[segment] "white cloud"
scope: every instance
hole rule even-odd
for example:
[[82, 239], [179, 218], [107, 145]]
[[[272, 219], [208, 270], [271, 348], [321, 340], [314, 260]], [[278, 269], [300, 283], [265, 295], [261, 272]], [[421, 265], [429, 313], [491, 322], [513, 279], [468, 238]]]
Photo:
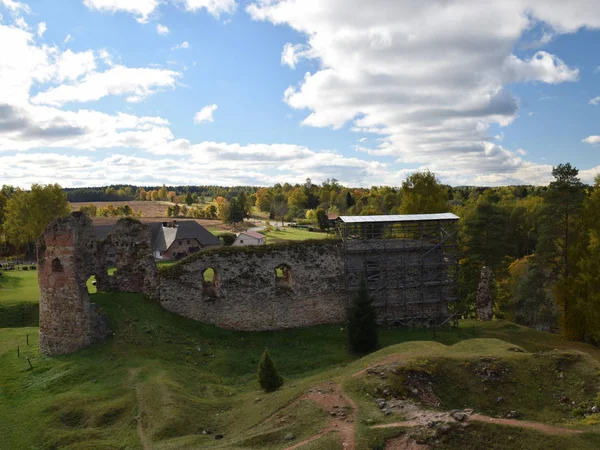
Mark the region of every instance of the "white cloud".
[[549, 43], [554, 39], [555, 35], [554, 33], [545, 31], [539, 39], [531, 42], [522, 44], [521, 47], [523, 49], [533, 49], [545, 46]]
[[159, 117], [139, 117], [125, 113], [110, 114], [89, 110], [63, 111], [56, 108], [44, 106], [29, 106], [22, 108], [6, 105], [0, 105], [0, 151], [21, 151], [39, 148], [66, 148], [84, 150], [106, 149], [118, 147], [129, 148], [147, 148], [171, 141], [174, 137], [168, 127], [168, 121]]
[[31, 13], [31, 11], [28, 5], [24, 3], [13, 0], [0, 0], [0, 5], [2, 5], [6, 8], [14, 13], [17, 13], [22, 12], [27, 14]]
[[236, 0], [180, 0], [183, 2], [184, 6], [187, 11], [196, 11], [205, 8], [210, 14], [216, 18], [219, 18], [221, 14], [234, 14], [237, 8]]
[[589, 103], [590, 105], [594, 105], [595, 106], [600, 104], [600, 96], [599, 96], [590, 100]]
[[214, 120], [213, 114], [217, 110], [218, 106], [215, 104], [211, 104], [213, 105], [208, 105], [204, 107], [198, 112], [194, 115], [194, 123], [199, 124], [207, 122], [213, 122]]
[[545, 32], [542, 36], [540, 40], [540, 44], [542, 45], [546, 45], [547, 44], [554, 38], [554, 34], [549, 32]]
[[98, 52], [98, 57], [107, 65], [111, 67], [115, 65], [114, 64], [112, 57], [109, 52], [105, 49], [100, 49]]
[[183, 49], [187, 49], [190, 48], [190, 45], [188, 41], [184, 41], [180, 44], [178, 44], [172, 47], [171, 50]]
[[14, 22], [17, 27], [24, 30], [29, 30], [29, 26], [23, 17], [17, 17]]
[[28, 103], [29, 91], [34, 83], [43, 83], [51, 80], [55, 73], [55, 69], [51, 66], [51, 49], [34, 45], [33, 35], [24, 30], [8, 26], [0, 25], [0, 43], [10, 43], [10, 45], [0, 45], [0, 102], [15, 105], [23, 105]]
[[[26, 187], [33, 183], [52, 183], [59, 179], [64, 186], [84, 186], [126, 182], [134, 184], [153, 185], [165, 182], [176, 185], [195, 184], [199, 173], [211, 172], [211, 182], [222, 185], [269, 185], [275, 182], [304, 182], [307, 176], [316, 181], [334, 177], [342, 171], [348, 176], [344, 181], [353, 186], [380, 183], [385, 175], [385, 167], [380, 163], [347, 158], [333, 152], [315, 152], [300, 146], [281, 144], [264, 145], [260, 144], [246, 145], [208, 142], [192, 145], [186, 141], [179, 140], [159, 147], [163, 150], [152, 158], [120, 154], [98, 157], [92, 153], [85, 156], [70, 156], [54, 153], [22, 153], [12, 156], [0, 156], [0, 178], [10, 184]], [[401, 172], [388, 181], [397, 183], [405, 173]], [[32, 172], [31, 167], [36, 167], [36, 172]]]
[[67, 35], [64, 40], [63, 43], [66, 44], [72, 41], [73, 39], [71, 35], [72, 34], [67, 34]]
[[164, 36], [169, 34], [170, 32], [169, 28], [167, 26], [159, 24], [157, 24], [156, 29], [157, 33], [160, 35]]
[[40, 93], [32, 98], [32, 103], [59, 106], [69, 102], [83, 102], [94, 101], [109, 95], [128, 95], [127, 100], [131, 102], [137, 102], [157, 92], [162, 88], [174, 87], [176, 81], [182, 73], [164, 69], [148, 68], [130, 68], [118, 65], [103, 72], [90, 72], [80, 81], [74, 84], [64, 84]]
[[588, 144], [596, 145], [594, 144], [600, 144], [600, 136], [596, 135], [591, 135], [581, 141]]
[[159, 0], [84, 0], [83, 3], [90, 9], [109, 13], [124, 12], [134, 15], [137, 21], [141, 23], [147, 23], [151, 14], [156, 10], [160, 2]]
[[558, 56], [541, 50], [529, 57], [520, 58], [512, 53], [525, 32], [541, 23], [546, 33], [541, 39], [547, 43], [555, 35], [574, 32], [583, 27], [600, 28], [600, 14], [595, 0], [576, 0], [569, 2], [554, 0], [512, 0], [500, 2], [484, 2], [464, 0], [424, 2], [420, 0], [373, 0], [366, 13], [363, 1], [351, 0], [340, 2], [326, 2], [319, 0], [293, 0], [267, 1], [257, 0], [246, 8], [252, 18], [290, 27], [307, 38], [304, 43], [284, 45], [281, 62], [294, 68], [300, 58], [312, 58], [319, 69], [305, 74], [298, 84], [288, 87], [283, 94], [284, 101], [293, 109], [308, 111], [302, 123], [307, 126], [341, 128], [349, 122], [353, 131], [376, 133], [379, 137], [379, 147], [367, 150], [370, 155], [395, 157], [398, 164], [421, 164], [449, 179], [488, 182], [516, 180], [520, 176], [529, 176], [520, 182], [542, 182], [550, 172], [524, 160], [519, 152], [503, 148], [490, 134], [491, 125], [508, 126], [518, 117], [519, 101], [508, 89], [508, 84], [533, 82], [554, 84], [577, 81], [579, 70], [568, 65]]
[[600, 176], [600, 165], [588, 169], [582, 170], [580, 170], [579, 175], [582, 180], [583, 181], [589, 184], [594, 184], [595, 181], [598, 176]]
[[298, 44], [294, 45], [290, 43], [285, 43], [281, 56], [281, 64], [286, 65], [293, 69], [295, 68], [297, 63], [302, 59], [307, 59], [311, 58], [311, 54], [309, 49], [307, 45], [302, 44]]
[[541, 81], [551, 84], [556, 84], [568, 81], [577, 81], [579, 74], [578, 69], [571, 69], [561, 60], [555, 56], [543, 51], [538, 51], [533, 57], [525, 61], [520, 59], [511, 54], [504, 62], [505, 82], [516, 82]]
[[38, 37], [42, 38], [44, 34], [47, 29], [47, 26], [45, 22], [40, 22], [38, 25], [37, 29], [37, 33]]
[[57, 74], [57, 80], [61, 82], [69, 80], [73, 81], [84, 75], [94, 71], [96, 68], [96, 64], [94, 52], [90, 50], [83, 52], [75, 53], [68, 49], [56, 58], [55, 66]]

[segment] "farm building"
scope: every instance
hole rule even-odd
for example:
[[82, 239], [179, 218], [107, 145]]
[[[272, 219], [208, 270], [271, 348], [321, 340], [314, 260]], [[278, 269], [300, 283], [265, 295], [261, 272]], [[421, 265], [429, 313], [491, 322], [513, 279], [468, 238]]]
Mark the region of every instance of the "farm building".
[[[141, 219], [141, 222], [149, 226], [152, 234], [152, 246], [154, 257], [157, 259], [166, 260], [179, 259], [201, 250], [206, 249], [219, 247], [221, 244], [220, 240], [201, 225], [193, 220], [185, 220], [165, 222], [147, 222]], [[94, 225], [96, 239], [101, 240], [105, 239], [114, 228], [114, 224], [102, 224], [100, 225]]]
[[192, 220], [165, 222], [159, 225], [156, 236], [153, 240], [153, 245], [154, 255], [156, 259], [179, 259], [204, 249], [214, 248], [221, 245], [220, 240], [198, 223]]
[[261, 245], [266, 245], [266, 240], [265, 236], [257, 232], [251, 231], [246, 231], [238, 234], [232, 246], [240, 246]]

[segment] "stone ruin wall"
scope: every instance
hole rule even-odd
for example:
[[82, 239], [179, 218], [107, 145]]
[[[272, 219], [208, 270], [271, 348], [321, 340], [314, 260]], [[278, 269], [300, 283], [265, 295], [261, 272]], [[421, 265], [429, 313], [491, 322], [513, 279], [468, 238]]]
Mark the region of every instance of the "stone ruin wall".
[[99, 312], [95, 304], [90, 302], [86, 281], [95, 272], [96, 246], [93, 226], [91, 220], [82, 214], [75, 213], [68, 217], [55, 220], [48, 226], [37, 242], [38, 262], [38, 276], [40, 292], [40, 318], [39, 347], [41, 354], [52, 355], [71, 353], [94, 342], [104, 339], [109, 333], [108, 321], [104, 315]]
[[486, 321], [492, 320], [493, 312], [493, 304], [491, 292], [492, 278], [492, 272], [490, 267], [484, 266], [481, 271], [480, 280], [477, 291], [476, 302], [477, 315], [479, 320]]
[[[225, 328], [250, 331], [290, 328], [328, 323], [340, 323], [346, 321], [346, 311], [362, 274], [379, 281], [368, 280], [369, 292], [376, 310], [378, 322], [384, 324], [400, 324], [413, 317], [430, 317], [433, 323], [447, 318], [450, 280], [442, 249], [402, 245], [382, 258], [377, 248], [366, 248], [344, 255], [343, 244], [337, 241], [269, 246], [231, 247], [200, 253], [166, 270], [161, 278], [160, 302], [165, 309], [195, 320]], [[275, 269], [285, 264], [290, 282], [276, 278]], [[211, 267], [216, 273], [213, 283], [204, 282], [203, 272]], [[347, 272], [350, 280], [344, 279]]]
[[[160, 301], [165, 309], [201, 322], [213, 324], [225, 328], [250, 331], [291, 328], [328, 323], [339, 323], [345, 320], [348, 299], [343, 287], [343, 263], [337, 243], [317, 242], [276, 246], [230, 247], [194, 255], [189, 262], [173, 267], [161, 278]], [[204, 282], [203, 272], [209, 268], [213, 268], [215, 275], [212, 283]], [[283, 266], [283, 278], [276, 277], [276, 268]]]
[[[159, 281], [155, 261], [152, 250], [151, 231], [149, 227], [134, 219], [120, 219], [106, 239], [98, 244], [98, 260], [101, 266], [96, 275], [97, 287], [98, 291], [114, 291], [142, 293], [151, 298], [157, 298]], [[115, 267], [116, 271], [112, 276], [108, 276], [108, 267]]]
[[[38, 240], [38, 277], [40, 293], [40, 352], [47, 355], [68, 354], [106, 338], [110, 332], [108, 320], [90, 300], [86, 284], [91, 275], [98, 277], [97, 290], [117, 290], [129, 292], [139, 292], [155, 298], [158, 292], [158, 277], [155, 263], [152, 255], [150, 227], [130, 219], [119, 220], [106, 240], [100, 243], [96, 242], [94, 226], [91, 220], [81, 212], [74, 212], [70, 216], [57, 219], [49, 224]], [[108, 267], [116, 267], [117, 271], [114, 276], [107, 276]]]
[[[153, 257], [149, 227], [131, 219], [119, 219], [110, 235], [103, 242], [96, 242], [92, 221], [81, 213], [73, 213], [70, 217], [58, 219], [49, 225], [38, 241], [38, 253], [40, 296], [40, 352], [49, 355], [70, 353], [108, 336], [109, 328], [107, 320], [90, 301], [86, 286], [89, 276], [96, 275], [98, 291], [138, 292], [159, 300], [165, 309], [192, 319], [226, 328], [250, 331], [282, 329], [345, 321], [347, 308], [354, 293], [353, 285], [364, 272], [368, 277], [374, 275], [382, 277], [387, 292], [372, 285], [370, 291], [380, 323], [391, 323], [417, 315], [436, 317], [447, 315], [444, 282], [447, 278], [442, 250], [424, 250], [403, 242], [402, 247], [389, 252], [385, 258], [379, 258], [381, 249], [371, 248], [345, 254], [340, 241], [315, 241], [272, 246], [228, 247], [198, 253], [168, 269], [159, 277]], [[204, 271], [209, 268], [214, 270], [214, 279], [208, 282], [204, 280]], [[113, 276], [106, 275], [109, 267], [118, 268]], [[422, 267], [413, 265], [423, 257], [426, 261]], [[349, 290], [344, 278], [349, 273]], [[275, 275], [278, 268], [282, 277]]]

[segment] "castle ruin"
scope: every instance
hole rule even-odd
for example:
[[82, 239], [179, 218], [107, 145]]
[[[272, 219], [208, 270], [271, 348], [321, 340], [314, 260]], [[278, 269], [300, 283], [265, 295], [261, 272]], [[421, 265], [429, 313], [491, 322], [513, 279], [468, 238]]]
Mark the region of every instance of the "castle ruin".
[[[99, 290], [113, 290], [143, 293], [151, 297], [157, 297], [158, 277], [152, 254], [148, 227], [133, 219], [120, 219], [113, 232], [105, 241], [97, 242], [92, 221], [82, 212], [74, 212], [70, 216], [57, 219], [48, 226], [37, 241], [38, 279], [40, 294], [40, 334], [39, 347], [41, 352], [47, 355], [67, 354], [104, 339], [110, 334], [108, 320], [90, 299], [86, 283], [94, 274]], [[107, 276], [110, 267], [117, 267], [114, 276]]]
[[[456, 299], [457, 275], [456, 241], [458, 217], [452, 214], [389, 216], [341, 217], [337, 224], [338, 239], [317, 240], [275, 245], [243, 247], [226, 247], [199, 252], [157, 273], [152, 255], [149, 227], [133, 219], [121, 219], [103, 242], [96, 242], [91, 221], [81, 213], [73, 213], [70, 217], [59, 219], [50, 224], [39, 240], [40, 320], [40, 350], [46, 354], [69, 353], [108, 336], [107, 321], [90, 302], [85, 283], [89, 276], [96, 275], [98, 290], [113, 290], [142, 293], [158, 300], [165, 309], [192, 319], [230, 329], [253, 331], [289, 328], [345, 321], [347, 309], [361, 277], [365, 278], [380, 323], [391, 325], [444, 325], [454, 317], [450, 307]], [[108, 276], [108, 267], [117, 267], [114, 276]]]

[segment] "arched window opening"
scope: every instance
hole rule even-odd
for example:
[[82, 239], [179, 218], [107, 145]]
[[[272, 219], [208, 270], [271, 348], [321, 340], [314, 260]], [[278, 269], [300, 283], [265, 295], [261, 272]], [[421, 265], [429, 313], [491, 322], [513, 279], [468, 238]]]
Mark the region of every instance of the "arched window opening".
[[202, 276], [203, 274], [203, 291], [206, 296], [215, 298], [218, 297], [218, 274], [214, 269], [209, 267], [203, 271]]
[[275, 268], [275, 278], [277, 288], [287, 288], [287, 289], [291, 288], [291, 284], [292, 280], [291, 271], [290, 267], [284, 264], [281, 264]]
[[60, 260], [61, 259], [55, 258], [54, 258], [51, 263], [51, 268], [53, 273], [60, 272], [64, 272], [64, 269]]
[[91, 275], [86, 282], [86, 284], [87, 290], [89, 294], [96, 294], [97, 292], [97, 282], [95, 278], [95, 275]]

